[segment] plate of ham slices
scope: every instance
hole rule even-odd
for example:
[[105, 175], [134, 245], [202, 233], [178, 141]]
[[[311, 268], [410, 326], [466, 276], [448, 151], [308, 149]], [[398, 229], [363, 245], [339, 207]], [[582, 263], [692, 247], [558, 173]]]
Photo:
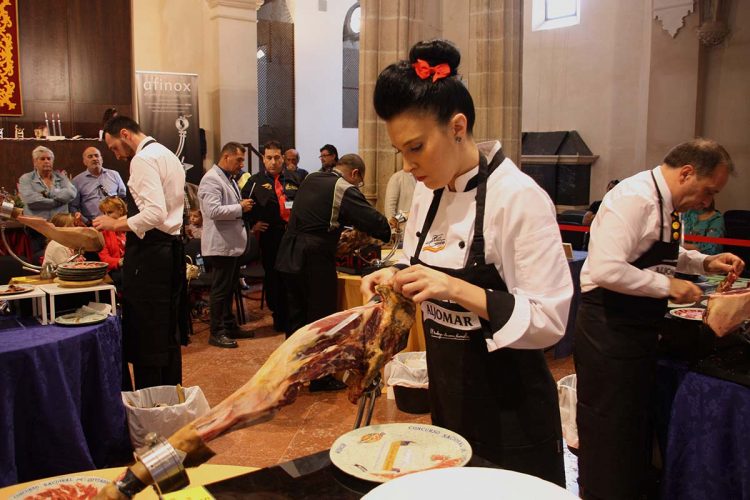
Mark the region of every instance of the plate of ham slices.
[[689, 307], [685, 307], [683, 308], [679, 308], [671, 309], [669, 312], [671, 315], [682, 319], [698, 321], [702, 321], [705, 309], [701, 308]]
[[11, 496], [9, 500], [35, 500], [40, 499], [73, 500], [93, 499], [101, 488], [110, 483], [110, 480], [98, 477], [88, 476], [66, 476], [45, 481], [27, 488]]

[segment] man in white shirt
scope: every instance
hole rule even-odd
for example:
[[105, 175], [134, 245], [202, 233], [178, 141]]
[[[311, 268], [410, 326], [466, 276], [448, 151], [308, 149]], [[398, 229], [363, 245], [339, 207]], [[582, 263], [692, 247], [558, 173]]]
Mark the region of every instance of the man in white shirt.
[[666, 312], [668, 298], [681, 304], [699, 301], [702, 291], [693, 283], [672, 277], [674, 269], [691, 274], [741, 272], [745, 265], [738, 257], [727, 253], [709, 256], [679, 248], [680, 224], [677, 212], [707, 206], [723, 187], [734, 168], [730, 156], [722, 146], [712, 140], [696, 139], [673, 147], [661, 165], [623, 180], [605, 196], [591, 227], [589, 254], [581, 273], [582, 303], [577, 317], [575, 355], [578, 400], [577, 421], [580, 441], [579, 454], [579, 481], [583, 498], [620, 499], [644, 498], [653, 493], [654, 486], [650, 476], [652, 434], [650, 406], [654, 383], [657, 336]]
[[[98, 229], [128, 232], [127, 236], [123, 269], [123, 330], [124, 360], [132, 362], [136, 389], [159, 385], [175, 385], [181, 382], [181, 362], [180, 343], [186, 341], [187, 321], [184, 250], [180, 234], [183, 221], [185, 174], [182, 164], [172, 152], [151, 137], [144, 134], [136, 122], [126, 116], [116, 116], [104, 126], [104, 138], [109, 148], [118, 159], [131, 159], [128, 186], [128, 216], [114, 219], [105, 215], [95, 218], [92, 225]], [[127, 376], [124, 370], [123, 386], [127, 386]]]

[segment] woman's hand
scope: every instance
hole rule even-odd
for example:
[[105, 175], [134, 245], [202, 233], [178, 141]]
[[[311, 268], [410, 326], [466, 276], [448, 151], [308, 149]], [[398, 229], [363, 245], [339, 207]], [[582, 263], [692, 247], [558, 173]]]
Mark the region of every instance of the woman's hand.
[[733, 254], [727, 252], [706, 257], [703, 263], [704, 270], [707, 272], [725, 274], [733, 270], [737, 275], [741, 274], [745, 267], [744, 261]]
[[405, 296], [419, 303], [429, 299], [442, 300], [456, 300], [457, 294], [458, 284], [456, 279], [442, 272], [420, 265], [415, 265], [398, 272], [393, 278], [394, 285], [394, 289], [401, 292]]
[[360, 290], [364, 298], [364, 302], [368, 302], [375, 293], [375, 285], [390, 283], [393, 277], [399, 269], [392, 267], [387, 267], [374, 272], [363, 277], [362, 280]]

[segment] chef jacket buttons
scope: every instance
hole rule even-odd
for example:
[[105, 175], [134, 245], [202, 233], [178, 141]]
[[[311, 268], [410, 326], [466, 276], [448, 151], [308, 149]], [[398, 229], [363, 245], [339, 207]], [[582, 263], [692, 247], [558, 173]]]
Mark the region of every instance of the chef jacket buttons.
[[459, 248], [464, 249], [466, 245], [464, 241], [460, 241], [458, 245], [459, 245]]

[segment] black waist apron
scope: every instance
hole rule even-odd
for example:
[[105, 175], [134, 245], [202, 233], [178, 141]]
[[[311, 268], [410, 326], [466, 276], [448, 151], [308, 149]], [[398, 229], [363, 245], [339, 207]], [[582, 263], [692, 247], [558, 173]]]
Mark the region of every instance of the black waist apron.
[[[565, 482], [561, 444], [561, 428], [556, 387], [541, 350], [520, 350], [505, 348], [488, 352], [486, 341], [493, 333], [488, 322], [453, 302], [429, 300], [422, 303], [423, 322], [426, 344], [432, 419], [434, 424], [457, 432], [468, 440], [476, 454], [504, 468], [533, 475], [563, 486]], [[438, 209], [443, 190], [436, 191], [420, 234], [416, 252], [410, 263], [427, 266], [485, 289], [508, 291], [507, 287], [494, 265], [485, 263], [483, 227], [487, 177], [505, 158], [500, 150], [489, 165], [481, 154], [477, 186], [475, 231], [466, 268], [452, 269], [428, 265], [418, 260], [421, 250]]]
[[[580, 442], [579, 461], [579, 481], [584, 491], [584, 498], [623, 499], [646, 498], [651, 487], [650, 468], [652, 449], [652, 428], [651, 407], [655, 370], [655, 359], [659, 328], [667, 309], [667, 299], [631, 296], [599, 287], [582, 295], [582, 303], [577, 318], [575, 337], [575, 358], [577, 377], [577, 422]], [[631, 264], [638, 269], [668, 270], [676, 266], [679, 249], [678, 223], [670, 229], [670, 242], [662, 241], [664, 225], [662, 196], [653, 178], [659, 201], [661, 236], [647, 251]]]
[[[167, 234], [157, 229], [148, 230], [142, 239], [132, 232], [127, 232], [123, 269], [123, 344], [125, 359], [132, 363], [155, 367], [168, 365], [171, 351], [179, 350], [180, 343], [185, 343], [187, 328], [186, 285], [184, 247], [180, 236]], [[137, 215], [139, 210], [129, 190], [126, 198], [129, 218]], [[155, 142], [150, 140], [143, 148]]]

